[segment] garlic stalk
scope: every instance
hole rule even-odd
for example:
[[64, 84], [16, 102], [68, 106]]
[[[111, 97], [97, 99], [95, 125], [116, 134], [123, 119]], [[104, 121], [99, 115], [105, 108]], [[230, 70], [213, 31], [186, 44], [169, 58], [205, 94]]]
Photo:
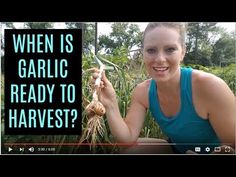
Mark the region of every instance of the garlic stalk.
[[98, 93], [97, 93], [100, 86], [102, 75], [102, 73], [105, 67], [104, 64], [100, 64], [100, 68], [98, 76], [96, 80], [95, 81], [95, 89], [93, 95], [93, 100], [99, 101], [98, 100]]

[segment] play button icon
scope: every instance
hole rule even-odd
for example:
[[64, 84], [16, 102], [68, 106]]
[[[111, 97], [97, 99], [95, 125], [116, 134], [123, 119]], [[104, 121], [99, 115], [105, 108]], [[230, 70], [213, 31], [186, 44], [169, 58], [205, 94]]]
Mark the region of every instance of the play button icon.
[[13, 149], [10, 147], [8, 147], [8, 152], [11, 152]]

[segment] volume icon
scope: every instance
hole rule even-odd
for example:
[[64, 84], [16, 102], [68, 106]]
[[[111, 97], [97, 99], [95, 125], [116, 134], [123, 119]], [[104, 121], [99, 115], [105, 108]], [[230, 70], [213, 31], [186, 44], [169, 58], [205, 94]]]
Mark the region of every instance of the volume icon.
[[31, 152], [34, 152], [34, 147], [30, 147], [28, 150]]

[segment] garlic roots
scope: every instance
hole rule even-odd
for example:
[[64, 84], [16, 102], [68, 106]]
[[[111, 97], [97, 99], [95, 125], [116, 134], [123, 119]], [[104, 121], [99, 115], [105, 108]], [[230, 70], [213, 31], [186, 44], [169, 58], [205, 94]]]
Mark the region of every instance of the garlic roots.
[[90, 104], [89, 103], [85, 109], [86, 112], [89, 118], [93, 117], [93, 116], [97, 115], [101, 117], [105, 114], [106, 111], [104, 106], [103, 106], [101, 102], [97, 101], [95, 101], [93, 100]]
[[103, 66], [102, 68], [101, 66], [99, 76], [96, 81], [94, 86], [92, 86], [93, 94], [93, 98], [91, 102], [85, 107], [85, 111], [88, 119], [87, 122], [86, 126], [83, 131], [82, 135], [80, 139], [80, 142], [84, 142], [86, 140], [90, 141], [91, 145], [95, 146], [99, 138], [98, 135], [103, 136], [104, 132], [104, 126], [105, 126], [104, 122], [103, 117], [106, 111], [105, 108], [98, 98], [99, 98], [98, 95], [100, 91], [100, 88], [101, 74], [103, 70]]

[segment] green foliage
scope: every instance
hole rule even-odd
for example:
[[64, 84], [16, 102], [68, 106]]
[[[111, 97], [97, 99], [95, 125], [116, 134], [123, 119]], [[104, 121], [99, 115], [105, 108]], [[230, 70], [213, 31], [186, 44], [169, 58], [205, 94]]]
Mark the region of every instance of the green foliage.
[[142, 131], [141, 129], [140, 137], [151, 138], [156, 138], [167, 139], [166, 135], [162, 132], [159, 126], [152, 116], [150, 112], [148, 111], [144, 124]]
[[234, 40], [235, 34], [230, 34], [224, 33], [221, 38], [218, 39], [220, 40], [217, 40], [213, 47], [212, 61], [215, 65], [220, 66], [226, 66], [230, 64], [235, 62], [235, 38]]
[[186, 56], [184, 62], [186, 64], [197, 64], [205, 66], [226, 66], [232, 63], [234, 63], [235, 59], [235, 40], [234, 38], [235, 34], [229, 34], [223, 29], [215, 25], [218, 23], [211, 23], [205, 22], [203, 23], [188, 23], [187, 39], [186, 44]]
[[101, 35], [99, 38], [99, 49], [105, 49], [106, 53], [109, 54], [116, 54], [116, 49], [120, 49], [123, 47], [129, 50], [134, 46], [136, 46], [140, 47], [141, 45], [142, 33], [141, 33], [139, 28], [138, 25], [134, 24], [125, 23], [117, 22], [118, 23], [113, 23], [111, 27], [112, 28], [112, 32], [108, 35]]
[[28, 22], [24, 24], [25, 28], [28, 29], [48, 29], [53, 27], [53, 23], [51, 22]]
[[4, 92], [4, 75], [1, 75], [1, 118], [2, 122], [5, 116], [4, 111], [4, 95], [5, 97]]
[[5, 60], [5, 56], [1, 56], [1, 74], [4, 74], [5, 73], [4, 66]]
[[95, 45], [95, 23], [91, 23], [77, 22], [67, 22], [65, 23], [68, 29], [82, 29], [82, 33], [83, 39], [82, 38], [83, 53], [87, 53], [87, 51], [89, 51], [91, 47]]
[[12, 29], [16, 29], [13, 23], [14, 22], [3, 22], [1, 23], [7, 25], [5, 26]]
[[123, 46], [122, 46], [118, 48], [115, 48], [112, 55], [108, 55], [106, 56], [107, 60], [108, 60], [115, 64], [120, 66], [121, 68], [127, 65], [128, 59], [128, 48], [127, 48]]

